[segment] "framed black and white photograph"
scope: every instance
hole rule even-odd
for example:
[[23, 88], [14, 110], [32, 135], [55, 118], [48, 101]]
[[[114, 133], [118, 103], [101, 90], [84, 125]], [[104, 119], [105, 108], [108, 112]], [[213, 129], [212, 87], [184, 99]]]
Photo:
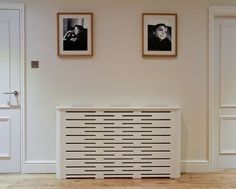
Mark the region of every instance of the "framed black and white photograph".
[[57, 22], [58, 44], [58, 56], [92, 56], [93, 54], [93, 14], [91, 13], [57, 13]]
[[142, 56], [146, 56], [172, 57], [177, 56], [177, 14], [153, 13], [143, 13], [142, 16]]

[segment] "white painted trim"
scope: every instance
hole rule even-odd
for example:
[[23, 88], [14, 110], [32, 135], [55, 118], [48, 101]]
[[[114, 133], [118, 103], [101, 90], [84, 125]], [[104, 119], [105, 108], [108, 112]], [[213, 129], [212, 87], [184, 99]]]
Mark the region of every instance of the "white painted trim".
[[[235, 7], [229, 6], [231, 7], [210, 7], [209, 10], [209, 167], [212, 172], [214, 170], [213, 165], [213, 124], [213, 105], [213, 59], [214, 55], [213, 50], [213, 41], [214, 43], [213, 36], [213, 31], [214, 17], [219, 16], [236, 16], [236, 7]], [[233, 107], [235, 105], [226, 105], [222, 106], [227, 108], [229, 107]]]
[[21, 5], [20, 12], [21, 34], [21, 50], [22, 48], [21, 57], [21, 97], [21, 171], [23, 174], [25, 167], [24, 162], [26, 158], [26, 101], [25, 96], [26, 98], [25, 92], [26, 85], [25, 87], [26, 80], [25, 75], [26, 75], [25, 70], [26, 69], [25, 66], [25, 14], [24, 5]]
[[21, 172], [23, 172], [24, 166], [23, 164], [24, 158], [23, 156], [25, 151], [24, 145], [25, 141], [25, 131], [26, 125], [25, 118], [26, 120], [25, 102], [26, 104], [25, 97], [25, 73], [26, 75], [25, 70], [25, 14], [24, 5], [16, 5], [19, 7], [20, 13], [20, 37], [21, 55], [20, 59], [21, 63], [21, 92], [20, 90], [21, 98]]
[[[51, 160], [49, 161], [27, 161], [26, 164], [25, 173], [55, 173], [56, 171], [56, 162]], [[211, 170], [209, 169], [210, 165], [209, 166], [209, 161], [205, 160], [184, 160], [182, 161], [181, 162], [181, 172], [184, 173], [192, 173], [196, 172], [200, 173], [205, 172], [210, 172]]]
[[219, 108], [236, 108], [236, 104], [223, 104], [219, 106], [221, 107]]
[[0, 153], [0, 159], [3, 158], [1, 159], [10, 158], [10, 154], [8, 153]]
[[213, 70], [212, 66], [213, 50], [213, 33], [212, 35], [213, 27], [213, 7], [210, 7], [209, 10], [209, 93], [209, 105], [208, 103], [209, 111], [209, 115], [208, 113], [209, 119], [209, 149], [208, 155], [209, 160], [210, 170], [213, 171], [213, 160], [212, 162], [213, 156], [212, 158], [213, 150], [213, 145], [212, 147], [213, 141], [213, 132], [212, 128], [213, 120], [213, 100], [212, 96], [213, 86]]
[[[210, 169], [209, 161], [205, 160], [185, 160], [181, 161], [181, 172], [184, 173], [203, 173], [212, 171]], [[25, 173], [55, 173], [56, 171], [56, 165], [55, 161], [27, 161], [26, 164], [25, 169]]]
[[10, 106], [8, 105], [0, 105], [0, 109], [10, 109]]
[[200, 173], [209, 172], [211, 171], [209, 161], [207, 160], [184, 160], [182, 161], [181, 162], [181, 172], [184, 173]]
[[56, 161], [52, 160], [29, 160], [24, 162], [24, 170], [23, 168], [22, 173], [55, 173], [56, 171]]
[[231, 119], [235, 120], [236, 119], [236, 115], [223, 115], [225, 116], [221, 116], [219, 117], [225, 120], [233, 120]]
[[54, 160], [29, 160], [24, 162], [26, 163], [24, 164], [56, 164], [56, 161]]
[[0, 117], [0, 121], [7, 121], [11, 119], [11, 117]]
[[[49, 161], [27, 161], [25, 166], [24, 173], [56, 173], [56, 161], [51, 160]], [[209, 161], [205, 160], [185, 160], [181, 161], [181, 172], [184, 173], [201, 173], [208, 172], [212, 171], [210, 169]]]
[[231, 154], [236, 154], [236, 150], [222, 150], [221, 149], [220, 154], [224, 155], [228, 154], [233, 155]]
[[80, 105], [76, 106], [76, 105], [74, 106], [58, 106], [57, 105], [56, 110], [64, 111], [63, 110], [71, 111], [69, 110], [78, 110], [82, 109], [83, 110], [94, 110], [101, 109], [112, 110], [116, 110], [118, 107], [120, 110], [125, 109], [123, 110], [132, 109], [139, 109], [156, 110], [178, 110], [182, 108], [179, 106], [173, 106], [161, 105], [153, 106], [155, 105], [150, 106], [146, 105], [148, 106], [109, 106], [105, 107], [101, 106], [78, 106]]
[[56, 173], [56, 161], [27, 161], [25, 162], [24, 163], [24, 168], [22, 172], [23, 173]]
[[12, 10], [19, 10], [20, 12], [21, 14], [22, 12], [21, 13], [22, 9], [24, 13], [24, 4], [9, 3], [0, 3], [0, 7], [1, 9]]

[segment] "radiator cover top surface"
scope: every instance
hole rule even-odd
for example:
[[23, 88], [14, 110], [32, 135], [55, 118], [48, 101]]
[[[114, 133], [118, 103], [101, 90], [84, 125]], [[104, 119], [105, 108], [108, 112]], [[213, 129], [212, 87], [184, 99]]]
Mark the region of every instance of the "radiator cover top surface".
[[177, 178], [180, 174], [180, 108], [134, 108], [130, 107], [124, 108], [74, 108], [57, 108], [57, 178], [114, 178], [118, 177], [131, 178], [137, 178], [164, 177]]

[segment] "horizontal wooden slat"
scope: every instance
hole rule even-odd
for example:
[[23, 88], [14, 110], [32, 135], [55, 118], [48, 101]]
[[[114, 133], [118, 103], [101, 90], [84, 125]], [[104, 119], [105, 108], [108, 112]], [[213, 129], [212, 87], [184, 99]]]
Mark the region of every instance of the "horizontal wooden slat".
[[120, 145], [122, 144], [110, 145], [106, 144], [102, 145], [86, 144], [77, 144], [73, 143], [75, 144], [66, 144], [66, 148], [67, 150], [84, 149], [98, 149], [107, 150], [111, 149], [112, 150], [125, 149], [125, 150], [129, 149], [136, 150], [136, 153], [138, 149], [140, 151], [143, 150], [169, 150], [171, 149], [171, 145], [169, 144], [161, 144], [143, 145], [130, 145], [126, 144]]
[[[68, 158], [92, 158], [97, 156], [88, 156], [89, 155], [93, 154], [97, 154], [96, 153], [92, 152], [91, 153], [87, 152], [89, 153], [84, 154], [86, 153], [76, 152], [69, 152], [65, 153], [65, 159]], [[153, 156], [145, 156], [145, 155], [142, 157], [139, 156], [139, 159], [148, 160], [146, 159], [159, 158], [171, 158], [171, 153], [169, 152], [156, 152], [151, 155]], [[114, 158], [117, 157], [128, 158], [127, 156], [121, 156], [121, 153], [119, 152], [108, 153], [107, 151], [107, 153], [97, 152], [98, 155], [99, 154], [103, 154], [105, 158], [106, 157]], [[134, 156], [129, 156], [129, 158], [135, 158]], [[145, 154], [151, 154], [149, 153], [142, 153]], [[86, 154], [89, 154], [87, 156], [86, 155]]]
[[[114, 162], [114, 164], [110, 165], [105, 164], [103, 165], [99, 164], [100, 166], [100, 168], [105, 167], [123, 166], [131, 166], [135, 168], [139, 168], [144, 167], [144, 168], [149, 167], [154, 167], [156, 166], [161, 167], [166, 166], [164, 167], [169, 167], [170, 165], [170, 160], [161, 160], [163, 159], [158, 160], [150, 161], [151, 163], [147, 164], [144, 163], [149, 162], [149, 161], [145, 160], [141, 160], [137, 161], [136, 159], [133, 164], [130, 160], [118, 160], [114, 161]], [[78, 160], [68, 161], [70, 160], [65, 161], [65, 166], [87, 166], [89, 165], [84, 162], [95, 162], [95, 164], [97, 160], [91, 160], [87, 159], [89, 160]], [[111, 160], [104, 160], [104, 162], [113, 162], [113, 161]], [[143, 164], [141, 163], [139, 164], [135, 163], [135, 162], [139, 162], [143, 162]], [[130, 162], [131, 163], [126, 163], [128, 162]], [[124, 161], [125, 163], [123, 163]]]
[[147, 175], [148, 174], [157, 174], [155, 173], [164, 174], [170, 174], [170, 168], [168, 167], [160, 167], [156, 168], [151, 168], [153, 169], [147, 168], [140, 169], [124, 168], [115, 168], [117, 169], [111, 168], [106, 168], [98, 169], [90, 168], [86, 169], [76, 168], [66, 168], [67, 175], [68, 174], [91, 174], [89, 173], [95, 174], [101, 172], [99, 173], [108, 174], [112, 173], [119, 174], [125, 174], [137, 172], [139, 174]]

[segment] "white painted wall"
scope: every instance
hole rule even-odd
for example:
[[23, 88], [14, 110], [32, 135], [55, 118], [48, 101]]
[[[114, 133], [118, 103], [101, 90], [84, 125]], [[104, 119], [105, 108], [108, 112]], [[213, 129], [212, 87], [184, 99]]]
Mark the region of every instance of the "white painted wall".
[[[167, 104], [168, 105], [180, 105], [182, 109], [182, 152], [181, 159], [186, 163], [198, 163], [208, 166], [208, 46], [208, 6], [213, 5], [236, 5], [234, 0], [201, 0], [195, 1], [181, 0], [68, 0], [7, 0], [9, 2], [25, 4], [26, 16], [26, 106], [26, 138], [27, 143], [26, 160], [30, 162], [41, 163], [49, 163], [55, 161], [56, 152], [56, 118], [55, 107], [59, 105], [91, 105], [98, 106], [121, 105], [133, 105], [138, 106]], [[94, 12], [94, 56], [87, 58], [57, 58], [56, 12]], [[143, 58], [141, 54], [141, 16], [143, 12], [166, 13], [178, 13], [178, 56], [174, 58]], [[40, 60], [40, 69], [30, 69], [30, 60]], [[0, 0], [0, 2], [7, 2], [4, 0]]]

